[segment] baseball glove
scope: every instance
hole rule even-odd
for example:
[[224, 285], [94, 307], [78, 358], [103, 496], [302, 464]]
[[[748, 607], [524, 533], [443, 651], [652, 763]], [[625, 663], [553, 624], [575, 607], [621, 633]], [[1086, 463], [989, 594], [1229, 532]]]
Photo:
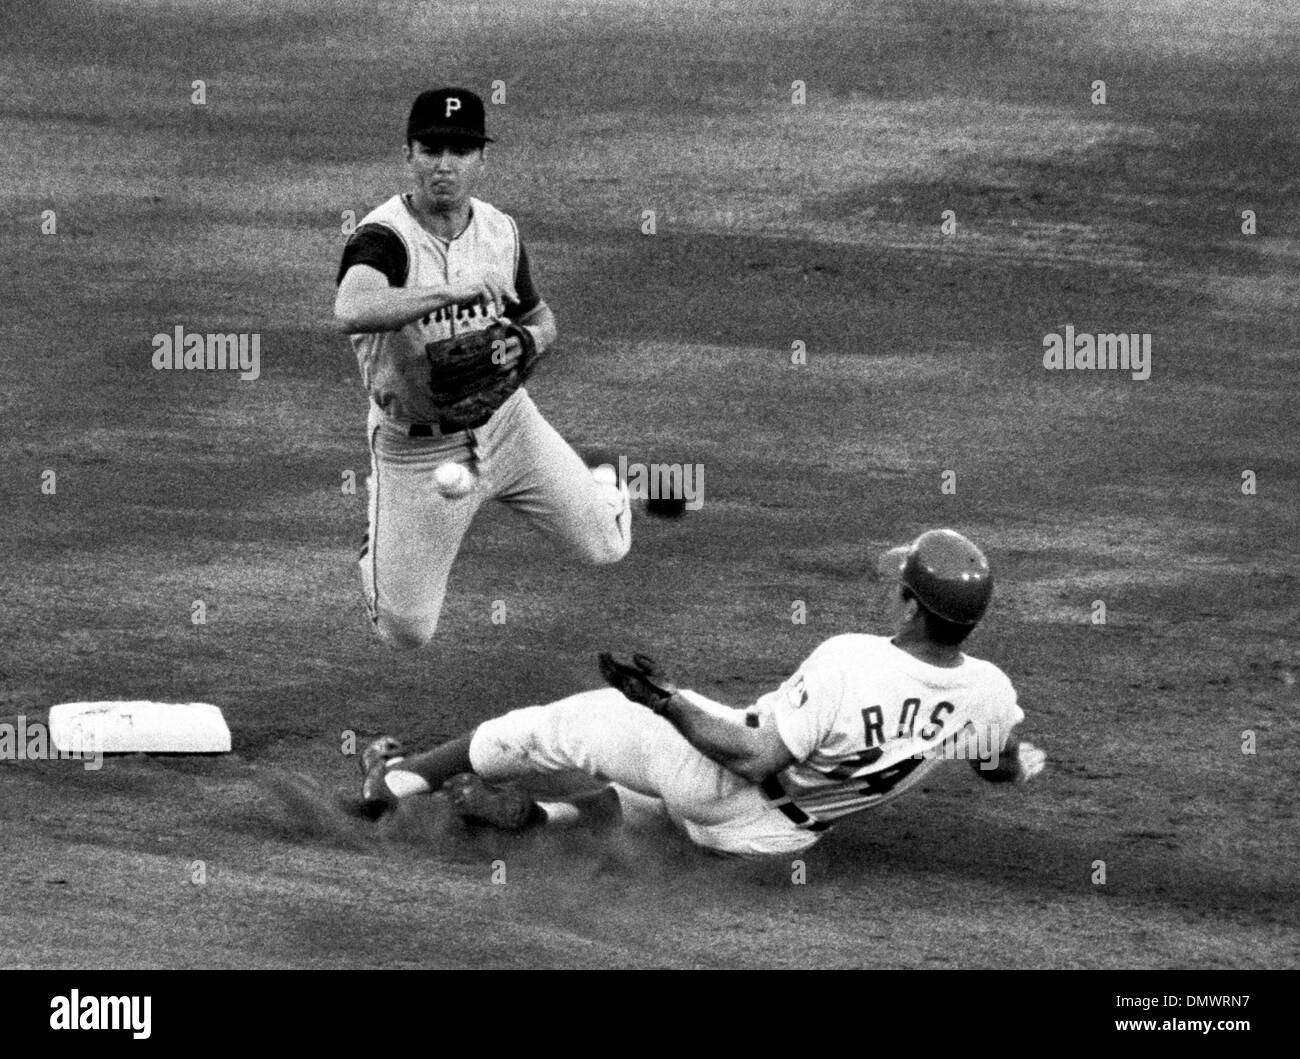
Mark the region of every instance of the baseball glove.
[[[535, 339], [527, 329], [510, 321], [500, 321], [483, 330], [469, 332], [425, 345], [425, 351], [429, 364], [429, 381], [432, 401], [441, 422], [476, 423], [486, 420], [530, 375], [539, 357]], [[520, 344], [523, 353], [516, 362], [508, 367], [503, 366], [509, 338], [515, 338]]]
[[606, 681], [630, 700], [644, 705], [657, 714], [661, 714], [677, 690], [677, 686], [663, 675], [651, 659], [641, 654], [634, 654], [631, 662], [621, 661], [608, 652], [604, 652], [599, 655], [600, 670]]

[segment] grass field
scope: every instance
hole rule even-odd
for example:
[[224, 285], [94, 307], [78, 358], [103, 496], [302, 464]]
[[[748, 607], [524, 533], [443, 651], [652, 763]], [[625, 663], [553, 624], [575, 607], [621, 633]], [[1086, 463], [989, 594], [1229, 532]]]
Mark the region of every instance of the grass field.
[[[1300, 14], [1273, 3], [1097, 0], [567, 2], [18, 2], [0, 39], [0, 227], [8, 253], [0, 351], [2, 585], [0, 720], [39, 719], [56, 702], [122, 697], [218, 703], [232, 726], [235, 753], [219, 759], [117, 758], [90, 772], [75, 762], [0, 761], [0, 965], [7, 967], [1297, 967], [1297, 898], [1297, 414]], [[1029, 789], [994, 789], [953, 766], [907, 797], [839, 828], [811, 852], [797, 886], [789, 863], [724, 864], [667, 835], [469, 839], [431, 798], [377, 828], [347, 819], [333, 805], [357, 780], [343, 738], [392, 731], [416, 743], [454, 735], [499, 711], [595, 685], [597, 649], [648, 648], [699, 690], [739, 705], [772, 688], [827, 636], [883, 629], [875, 556], [933, 525], [953, 525], [986, 546], [999, 578], [994, 608], [970, 645], [1012, 676], [1049, 772]], [[365, 397], [351, 352], [329, 320], [345, 211], [359, 216], [404, 186], [400, 135], [414, 94], [444, 82], [494, 91], [486, 198], [517, 217], [562, 340], [529, 392], [579, 450], [706, 467], [705, 505], [676, 522], [636, 517], [632, 555], [609, 569], [571, 563], [503, 510], [485, 509], [462, 549], [436, 641], [415, 654], [390, 651], [369, 635], [353, 559], [365, 524]], [[153, 371], [151, 336], [174, 329], [261, 334], [260, 377]], [[1151, 334], [1152, 375], [1044, 370], [1043, 336], [1064, 329]]]

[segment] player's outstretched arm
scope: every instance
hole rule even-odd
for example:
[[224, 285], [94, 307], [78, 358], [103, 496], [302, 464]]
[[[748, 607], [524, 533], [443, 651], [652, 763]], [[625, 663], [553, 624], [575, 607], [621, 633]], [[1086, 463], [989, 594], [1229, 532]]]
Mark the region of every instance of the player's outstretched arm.
[[1041, 773], [1046, 766], [1046, 753], [1031, 743], [1021, 740], [1014, 732], [1009, 735], [1005, 746], [998, 757], [996, 767], [990, 768], [987, 761], [971, 759], [972, 768], [981, 779], [990, 782], [1027, 782]]
[[630, 664], [605, 653], [600, 655], [600, 668], [607, 681], [630, 699], [643, 705], [669, 720], [695, 748], [708, 757], [751, 782], [758, 783], [794, 763], [795, 759], [772, 724], [753, 729], [738, 720], [733, 721], [701, 707], [680, 693], [674, 684], [665, 678], [650, 659], [642, 655], [634, 655]]
[[466, 304], [481, 300], [495, 307], [498, 315], [503, 313], [506, 302], [513, 300], [513, 293], [485, 281], [447, 285], [402, 288], [390, 286], [387, 277], [377, 269], [360, 263], [349, 267], [338, 288], [333, 313], [336, 327], [345, 334], [370, 333], [397, 330], [411, 322], [451, 304]]
[[703, 709], [677, 691], [666, 703], [662, 713], [683, 735], [701, 753], [753, 783], [760, 783], [796, 761], [773, 724], [755, 728], [719, 716]]

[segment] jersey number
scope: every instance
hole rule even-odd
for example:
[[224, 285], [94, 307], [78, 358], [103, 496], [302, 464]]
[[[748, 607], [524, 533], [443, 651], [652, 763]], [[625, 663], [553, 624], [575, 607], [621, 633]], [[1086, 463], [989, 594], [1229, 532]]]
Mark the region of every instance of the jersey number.
[[[851, 779], [856, 773], [878, 761], [884, 753], [880, 746], [887, 741], [884, 731], [883, 707], [874, 706], [862, 710], [866, 748], [861, 752], [841, 762], [826, 774], [832, 778], [842, 780]], [[921, 759], [909, 758], [866, 779], [863, 793], [874, 794], [886, 792], [914, 769]], [[903, 702], [893, 739], [913, 738], [921, 704], [919, 698], [908, 698]], [[928, 742], [936, 737], [943, 727], [945, 715], [953, 712], [955, 708], [950, 702], [940, 701], [930, 712], [927, 726], [919, 732], [920, 738]]]
[[864, 778], [861, 793], [868, 795], [881, 795], [888, 792], [920, 765], [924, 758], [910, 757], [888, 768]]

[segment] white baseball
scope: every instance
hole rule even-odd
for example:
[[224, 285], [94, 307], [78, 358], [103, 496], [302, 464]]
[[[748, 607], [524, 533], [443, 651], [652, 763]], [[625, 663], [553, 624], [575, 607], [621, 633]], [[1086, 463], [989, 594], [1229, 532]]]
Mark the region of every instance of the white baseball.
[[471, 492], [475, 484], [475, 476], [463, 463], [449, 462], [437, 467], [434, 472], [434, 481], [441, 495], [448, 499], [459, 499]]
[[617, 487], [617, 473], [613, 466], [608, 464], [602, 464], [592, 469], [593, 476], [597, 483]]

